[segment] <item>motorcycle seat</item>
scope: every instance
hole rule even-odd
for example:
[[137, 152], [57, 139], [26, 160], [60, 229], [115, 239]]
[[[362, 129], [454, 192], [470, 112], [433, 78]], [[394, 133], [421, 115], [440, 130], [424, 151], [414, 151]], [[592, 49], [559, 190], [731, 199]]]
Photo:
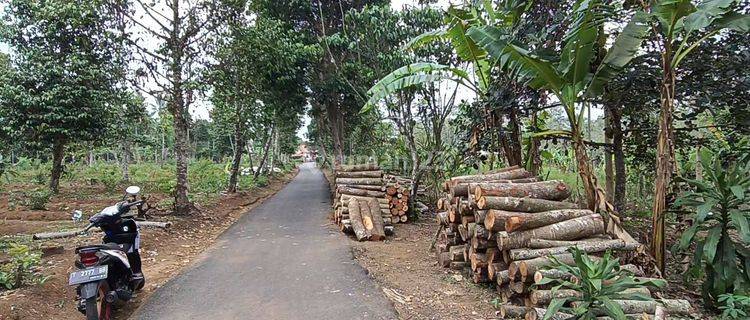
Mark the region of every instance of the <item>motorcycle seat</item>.
[[94, 251], [103, 250], [117, 250], [122, 251], [127, 253], [131, 246], [130, 244], [105, 243], [107, 244], [95, 245], [89, 245], [85, 246], [77, 247], [75, 252], [78, 253], [81, 251], [96, 250]]

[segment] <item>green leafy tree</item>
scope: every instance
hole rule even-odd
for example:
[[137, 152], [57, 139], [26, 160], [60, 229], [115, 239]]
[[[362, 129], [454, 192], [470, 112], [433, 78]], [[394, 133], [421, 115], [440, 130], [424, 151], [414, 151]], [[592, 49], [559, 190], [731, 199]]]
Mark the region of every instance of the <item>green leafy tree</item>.
[[4, 127], [12, 129], [11, 134], [25, 140], [39, 148], [49, 148], [52, 152], [52, 167], [49, 187], [52, 192], [57, 192], [62, 173], [66, 147], [72, 143], [98, 140], [104, 137], [109, 123], [112, 119], [112, 101], [119, 95], [124, 66], [124, 49], [121, 39], [122, 21], [113, 9], [117, 6], [108, 1], [97, 0], [80, 3], [53, 1], [13, 0], [6, 7], [6, 21], [1, 30], [0, 39], [10, 44], [15, 52], [13, 56], [13, 68], [0, 91], [1, 99], [0, 118], [4, 119]]
[[750, 196], [750, 162], [733, 162], [727, 165], [724, 157], [712, 153], [707, 149], [703, 149], [701, 157], [701, 164], [704, 175], [704, 180], [691, 179], [680, 177], [677, 181], [683, 181], [694, 190], [684, 194], [675, 202], [675, 206], [684, 206], [696, 209], [693, 225], [684, 232], [677, 247], [678, 250], [686, 250], [696, 244], [690, 276], [705, 274], [702, 292], [706, 303], [713, 305], [722, 294], [737, 292], [742, 293], [750, 292], [750, 252], [747, 248], [750, 244], [750, 212], [748, 208]]
[[730, 0], [715, 0], [703, 1], [697, 4], [689, 0], [651, 0], [643, 3], [650, 19], [655, 21], [653, 28], [660, 41], [662, 63], [661, 102], [656, 160], [656, 172], [652, 222], [653, 223], [651, 250], [658, 266], [664, 273], [666, 264], [665, 217], [667, 206], [666, 198], [675, 168], [674, 123], [676, 80], [681, 64], [688, 55], [704, 41], [719, 34], [722, 30], [732, 30], [743, 33], [750, 31], [750, 16], [739, 13], [735, 10], [740, 1]]

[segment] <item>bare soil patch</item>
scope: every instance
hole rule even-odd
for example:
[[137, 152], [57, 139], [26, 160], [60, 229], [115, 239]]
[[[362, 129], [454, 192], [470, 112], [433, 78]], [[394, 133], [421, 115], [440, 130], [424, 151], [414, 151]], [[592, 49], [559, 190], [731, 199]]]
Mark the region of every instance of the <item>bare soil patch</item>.
[[369, 273], [382, 288], [388, 297], [393, 301], [401, 319], [498, 319], [492, 302], [497, 296], [492, 288], [477, 285], [457, 271], [445, 269], [437, 265], [437, 260], [429, 248], [438, 227], [435, 223], [421, 222], [420, 223], [402, 224], [396, 226], [396, 235], [383, 242], [357, 242], [352, 239], [353, 252], [356, 259]]
[[[284, 176], [271, 179], [268, 186], [221, 197], [211, 202], [199, 205], [200, 212], [190, 216], [178, 217], [168, 215], [163, 211], [157, 212], [153, 220], [173, 222], [172, 228], [167, 230], [149, 229], [142, 229], [142, 254], [144, 272], [147, 283], [145, 288], [132, 300], [117, 310], [114, 319], [126, 319], [153, 291], [161, 286], [185, 267], [192, 264], [198, 255], [212, 244], [218, 236], [244, 214], [284, 187], [296, 175], [296, 171]], [[67, 276], [73, 269], [75, 247], [80, 245], [101, 242], [101, 235], [96, 233], [90, 236], [49, 241], [39, 244], [44, 246], [61, 245], [65, 248], [64, 253], [43, 258], [41, 266], [42, 273], [52, 277], [42, 285], [26, 287], [20, 289], [0, 292], [0, 320], [21, 319], [54, 319], [63, 320], [84, 318], [75, 308], [75, 288], [67, 285]], [[24, 234], [73, 228], [73, 222], [69, 221], [71, 208], [91, 208], [88, 212], [111, 204], [119, 198], [115, 197], [87, 197], [77, 200], [76, 206], [64, 206], [65, 199], [74, 199], [76, 195], [64, 193], [51, 202], [50, 211], [43, 214], [36, 212], [30, 215], [20, 212], [10, 212], [0, 209], [0, 235]]]

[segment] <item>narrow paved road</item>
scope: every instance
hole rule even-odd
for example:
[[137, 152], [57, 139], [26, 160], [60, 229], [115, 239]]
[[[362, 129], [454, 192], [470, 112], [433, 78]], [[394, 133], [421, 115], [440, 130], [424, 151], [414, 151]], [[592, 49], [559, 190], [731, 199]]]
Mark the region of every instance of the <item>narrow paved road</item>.
[[354, 319], [397, 319], [393, 307], [359, 265], [353, 261], [349, 245], [343, 235], [325, 226], [330, 206], [328, 185], [321, 171], [309, 163], [303, 165], [297, 177], [281, 191], [247, 214], [225, 232], [194, 266], [174, 278], [155, 292], [133, 317], [137, 319]]

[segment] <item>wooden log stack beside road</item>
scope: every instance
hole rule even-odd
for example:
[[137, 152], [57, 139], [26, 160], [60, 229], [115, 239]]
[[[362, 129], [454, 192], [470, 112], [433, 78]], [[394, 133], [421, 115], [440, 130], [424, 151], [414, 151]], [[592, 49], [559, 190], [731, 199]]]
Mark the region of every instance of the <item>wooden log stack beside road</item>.
[[353, 233], [358, 241], [371, 240], [378, 241], [393, 233], [393, 222], [389, 201], [386, 196], [386, 188], [383, 181], [383, 173], [376, 164], [362, 164], [360, 165], [343, 165], [336, 168], [335, 173], [335, 188], [333, 205], [334, 209], [334, 221], [344, 233]]
[[[500, 298], [506, 305], [507, 318], [517, 318], [536, 319], [554, 297], [546, 285], [531, 286], [546, 276], [570, 277], [554, 270], [548, 270], [551, 265], [550, 255], [562, 263], [574, 265], [573, 257], [567, 250], [574, 246], [594, 257], [608, 250], [629, 251], [637, 249], [640, 245], [628, 235], [614, 238], [606, 233], [605, 221], [601, 215], [566, 201], [571, 194], [570, 188], [561, 181], [541, 181], [523, 168], [511, 167], [488, 173], [455, 177], [444, 183], [445, 196], [437, 201], [437, 218], [440, 228], [437, 237], [437, 257], [439, 265], [466, 272], [475, 283], [495, 282]], [[644, 305], [636, 301], [625, 300], [620, 305], [632, 307], [628, 310], [654, 315], [656, 306], [664, 306], [668, 313], [682, 314], [689, 309], [689, 302], [682, 300], [672, 300], [657, 304]], [[622, 266], [639, 276], [643, 276], [643, 272], [633, 265]], [[562, 289], [553, 295], [575, 294]], [[650, 295], [654, 293], [641, 291]]]

